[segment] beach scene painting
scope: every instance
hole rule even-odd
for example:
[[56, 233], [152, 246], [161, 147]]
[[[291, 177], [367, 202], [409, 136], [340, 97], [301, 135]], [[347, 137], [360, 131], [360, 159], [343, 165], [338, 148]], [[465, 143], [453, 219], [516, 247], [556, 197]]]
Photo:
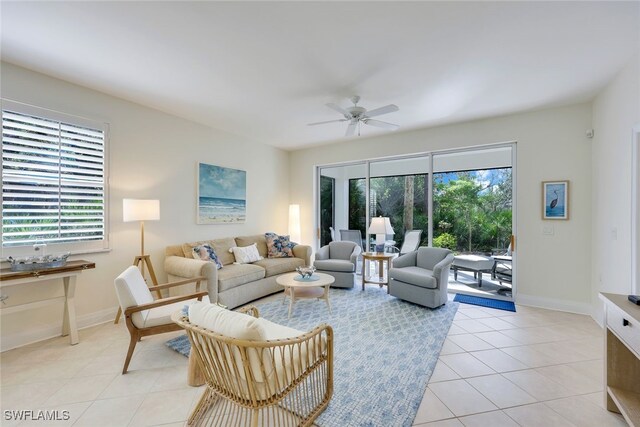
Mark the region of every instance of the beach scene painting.
[[569, 218], [569, 208], [568, 204], [569, 190], [569, 181], [548, 181], [542, 183], [543, 189], [543, 219], [565, 220]]
[[198, 162], [198, 191], [197, 224], [222, 224], [243, 223], [246, 219], [246, 171], [228, 168]]

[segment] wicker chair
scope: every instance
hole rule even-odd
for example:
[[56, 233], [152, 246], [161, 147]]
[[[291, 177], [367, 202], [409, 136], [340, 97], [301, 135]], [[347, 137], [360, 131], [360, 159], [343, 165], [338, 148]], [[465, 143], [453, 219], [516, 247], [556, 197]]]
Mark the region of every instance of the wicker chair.
[[219, 334], [191, 323], [184, 314], [177, 312], [172, 317], [173, 321], [186, 330], [198, 367], [202, 372], [206, 385], [204, 392], [187, 420], [187, 425], [210, 426], [247, 425], [310, 426], [329, 403], [333, 392], [333, 332], [330, 326], [322, 324], [305, 334], [259, 318], [258, 308], [250, 306], [239, 311], [275, 328], [276, 335], [284, 336], [291, 330], [300, 334], [292, 338], [269, 339], [261, 341], [237, 339]]

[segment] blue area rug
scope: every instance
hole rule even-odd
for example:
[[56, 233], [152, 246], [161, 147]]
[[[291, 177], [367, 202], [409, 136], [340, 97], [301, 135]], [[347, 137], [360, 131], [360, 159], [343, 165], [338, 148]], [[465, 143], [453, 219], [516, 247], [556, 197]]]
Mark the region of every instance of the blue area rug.
[[[288, 304], [282, 304], [281, 299], [254, 303], [259, 309], [260, 316], [277, 323], [306, 332], [322, 322], [330, 324], [334, 331], [334, 394], [327, 409], [316, 419], [316, 424], [323, 427], [372, 426], [411, 426], [440, 353], [441, 349], [458, 307], [457, 303], [452, 302], [433, 310], [399, 300], [388, 295], [385, 289], [370, 287], [363, 291], [356, 289], [331, 289], [330, 298], [333, 314], [329, 313], [324, 301], [308, 300], [297, 301], [291, 319], [287, 318]], [[184, 355], [188, 355], [189, 342], [187, 336], [181, 336], [166, 343]]]
[[454, 301], [462, 303], [481, 306], [491, 308], [509, 311], [516, 312], [515, 304], [513, 302], [509, 301], [498, 300], [462, 294], [455, 294]]

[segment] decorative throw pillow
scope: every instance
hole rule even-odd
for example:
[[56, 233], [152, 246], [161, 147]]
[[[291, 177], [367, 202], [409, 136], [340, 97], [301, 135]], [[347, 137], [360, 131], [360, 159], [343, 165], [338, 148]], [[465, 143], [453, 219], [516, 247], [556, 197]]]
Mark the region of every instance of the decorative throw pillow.
[[263, 259], [259, 254], [256, 243], [252, 244], [252, 245], [244, 247], [233, 247], [228, 250], [233, 253], [236, 261], [234, 264], [242, 264], [251, 263]]
[[217, 269], [221, 269], [223, 266], [222, 262], [219, 259], [214, 250], [210, 245], [205, 243], [200, 245], [194, 246], [192, 248], [192, 254], [193, 258], [198, 260], [214, 262], [216, 265]]
[[285, 236], [281, 236], [275, 233], [270, 232], [265, 234], [265, 238], [267, 244], [268, 258], [294, 257], [292, 249], [297, 244], [290, 241], [290, 236], [286, 235]]

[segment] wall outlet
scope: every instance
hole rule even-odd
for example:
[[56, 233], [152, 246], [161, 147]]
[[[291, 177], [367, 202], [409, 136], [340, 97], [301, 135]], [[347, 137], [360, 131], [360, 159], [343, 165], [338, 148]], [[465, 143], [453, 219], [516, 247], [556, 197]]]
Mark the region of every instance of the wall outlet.
[[542, 234], [545, 235], [554, 235], [554, 226], [550, 225], [546, 225], [542, 227]]

